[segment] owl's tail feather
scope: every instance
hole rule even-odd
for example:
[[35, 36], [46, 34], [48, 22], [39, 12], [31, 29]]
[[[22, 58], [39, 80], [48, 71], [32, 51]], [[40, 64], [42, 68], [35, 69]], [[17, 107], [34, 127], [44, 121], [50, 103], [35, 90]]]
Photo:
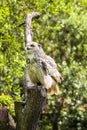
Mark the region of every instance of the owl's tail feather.
[[53, 85], [50, 89], [49, 88], [47, 92], [48, 94], [49, 95], [59, 95], [60, 93], [60, 91], [58, 85], [54, 86]]

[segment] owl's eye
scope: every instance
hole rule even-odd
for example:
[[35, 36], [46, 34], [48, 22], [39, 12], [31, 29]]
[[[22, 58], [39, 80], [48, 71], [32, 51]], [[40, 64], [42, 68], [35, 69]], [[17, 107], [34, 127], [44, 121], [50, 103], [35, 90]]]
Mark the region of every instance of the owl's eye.
[[38, 44], [39, 47], [41, 47], [41, 44]]
[[35, 47], [35, 45], [33, 44], [29, 45], [32, 47]]

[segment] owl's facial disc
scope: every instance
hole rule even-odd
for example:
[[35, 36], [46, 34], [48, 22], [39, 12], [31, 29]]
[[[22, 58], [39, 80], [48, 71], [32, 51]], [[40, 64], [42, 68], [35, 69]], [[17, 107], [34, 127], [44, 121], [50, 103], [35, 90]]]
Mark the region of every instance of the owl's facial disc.
[[35, 47], [35, 45], [33, 44], [31, 44], [27, 46], [27, 50], [33, 50]]

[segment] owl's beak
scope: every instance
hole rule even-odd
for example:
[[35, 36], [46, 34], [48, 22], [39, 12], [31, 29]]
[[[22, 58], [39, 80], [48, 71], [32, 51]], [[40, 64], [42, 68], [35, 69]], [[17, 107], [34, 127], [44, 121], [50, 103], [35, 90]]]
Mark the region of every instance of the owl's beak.
[[25, 48], [26, 51], [31, 49], [32, 48], [28, 46], [26, 47]]
[[27, 49], [28, 50], [30, 50], [32, 48], [28, 46]]

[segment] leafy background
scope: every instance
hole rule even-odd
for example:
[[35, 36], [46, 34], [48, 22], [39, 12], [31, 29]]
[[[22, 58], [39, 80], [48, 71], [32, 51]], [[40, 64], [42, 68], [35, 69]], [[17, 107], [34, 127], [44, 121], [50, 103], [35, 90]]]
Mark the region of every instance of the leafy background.
[[20, 101], [23, 97], [23, 82], [22, 84], [24, 74], [25, 64], [24, 38], [24, 27], [19, 25], [24, 22], [27, 14], [35, 11], [40, 12], [41, 16], [38, 20], [32, 21], [33, 33], [33, 40], [39, 43], [43, 46], [45, 52], [54, 58], [58, 66], [58, 69], [61, 73], [64, 79], [60, 85], [61, 94], [58, 96], [48, 96], [48, 102], [46, 108], [46, 110], [42, 112], [42, 116], [39, 125], [40, 130], [87, 130], [87, 39], [87, 1], [85, 0], [46, 0], [17, 0], [0, 0], [0, 23], [1, 27], [0, 32], [0, 105], [4, 105], [7, 106], [11, 114], [15, 117], [14, 108], [14, 101]]

